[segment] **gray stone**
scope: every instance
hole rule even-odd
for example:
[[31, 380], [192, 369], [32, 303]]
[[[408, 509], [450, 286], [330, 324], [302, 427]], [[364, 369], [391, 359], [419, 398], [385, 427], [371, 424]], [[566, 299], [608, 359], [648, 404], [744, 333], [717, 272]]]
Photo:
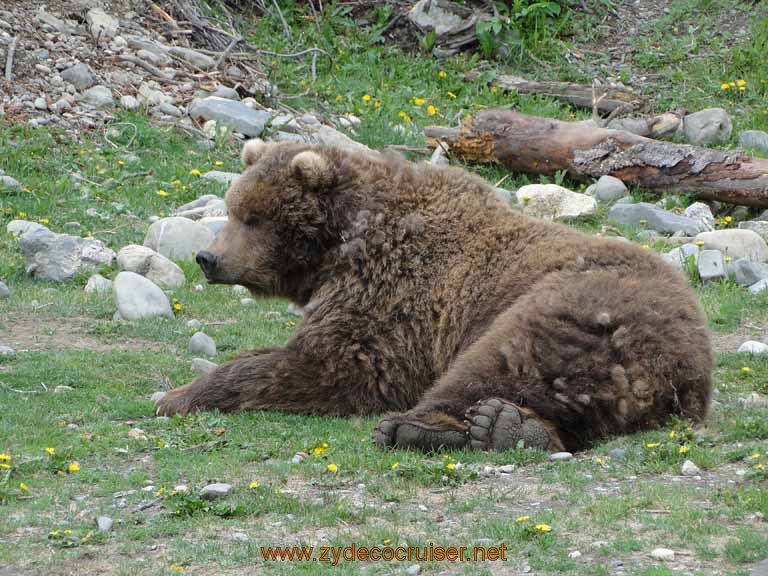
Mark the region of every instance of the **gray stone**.
[[102, 293], [112, 291], [112, 281], [99, 274], [93, 274], [88, 280], [84, 289], [85, 293]]
[[75, 86], [78, 91], [81, 91], [89, 88], [96, 83], [96, 79], [91, 71], [90, 67], [84, 63], [79, 63], [61, 72], [61, 76], [63, 80]]
[[216, 170], [212, 170], [207, 172], [202, 175], [202, 178], [208, 180], [218, 182], [223, 184], [230, 185], [237, 181], [240, 177], [240, 174], [221, 171]]
[[684, 215], [689, 218], [702, 223], [705, 227], [705, 231], [710, 231], [714, 230], [714, 217], [709, 206], [701, 202], [695, 202], [685, 209]]
[[597, 209], [597, 203], [595, 199], [587, 195], [570, 191], [563, 187], [553, 184], [535, 184], [524, 186], [517, 190], [516, 195], [517, 203], [526, 214], [539, 218], [549, 220], [574, 220], [594, 215]]
[[370, 148], [361, 143], [357, 142], [341, 132], [329, 126], [322, 125], [309, 134], [309, 138], [311, 142], [326, 146], [332, 146], [353, 152], [363, 152], [374, 153]]
[[86, 15], [86, 21], [93, 38], [97, 38], [104, 39], [114, 37], [117, 33], [119, 27], [119, 23], [117, 19], [108, 14], [102, 8], [91, 8]]
[[21, 238], [21, 247], [24, 255], [27, 272], [37, 278], [58, 281], [70, 280], [77, 272], [91, 270], [100, 265], [111, 265], [115, 257], [115, 252], [108, 248], [99, 240], [82, 238], [65, 234], [56, 234], [43, 227], [27, 231]]
[[203, 375], [210, 373], [218, 367], [218, 365], [206, 359], [202, 358], [194, 358], [191, 362], [191, 369], [196, 373]]
[[48, 26], [61, 33], [66, 34], [72, 34], [76, 29], [68, 23], [47, 12], [44, 6], [41, 6], [36, 13], [36, 19], [41, 23]]
[[214, 483], [206, 486], [199, 492], [202, 499], [209, 500], [213, 500], [225, 497], [232, 491], [232, 486], [225, 483]]
[[698, 234], [695, 239], [697, 243], [703, 241], [703, 247], [707, 249], [719, 250], [726, 256], [734, 260], [742, 258], [754, 262], [765, 262], [768, 258], [768, 245], [759, 235], [751, 230], [739, 229], [724, 229]]
[[139, 88], [137, 98], [142, 103], [146, 106], [159, 106], [165, 103], [169, 103], [173, 101], [173, 97], [169, 95], [165, 94], [161, 91], [154, 88], [148, 83], [142, 83]]
[[303, 308], [293, 303], [290, 303], [287, 308], [287, 314], [297, 317], [303, 317], [305, 313]]
[[206, 249], [212, 242], [215, 236], [209, 228], [186, 218], [176, 217], [169, 217], [158, 220], [150, 226], [144, 241], [144, 246], [151, 248], [166, 257], [172, 259], [191, 259], [200, 251]]
[[165, 53], [155, 52], [149, 50], [141, 49], [136, 52], [137, 57], [153, 65], [158, 67], [171, 65], [173, 59]]
[[62, 114], [67, 111], [71, 110], [72, 106], [70, 102], [67, 98], [61, 98], [52, 104], [51, 109], [54, 112], [58, 114]]
[[740, 402], [743, 406], [757, 408], [763, 408], [768, 407], [768, 396], [755, 392], [751, 392], [746, 396], [739, 399]]
[[709, 108], [688, 115], [683, 118], [683, 132], [688, 142], [694, 145], [703, 146], [711, 144], [724, 143], [730, 139], [732, 132], [732, 124], [729, 116], [725, 110], [721, 108]]
[[113, 521], [111, 518], [104, 516], [99, 516], [96, 520], [99, 532], [106, 533], [111, 532], [113, 525]]
[[155, 392], [151, 395], [150, 400], [154, 403], [156, 403], [160, 401], [166, 395], [166, 391], [158, 391], [156, 392]]
[[255, 304], [256, 300], [252, 298], [244, 298], [240, 300], [241, 305], [246, 306], [250, 306]]
[[748, 290], [751, 294], [756, 295], [768, 290], [768, 279], [764, 279], [750, 286], [749, 286]]
[[248, 289], [244, 286], [240, 285], [233, 285], [231, 289], [234, 294], [237, 295], [241, 295], [246, 294], [248, 293]]
[[623, 460], [627, 458], [627, 450], [620, 448], [616, 448], [609, 451], [609, 456], [613, 459], [619, 460]]
[[203, 332], [196, 332], [189, 341], [189, 352], [192, 354], [198, 354], [211, 357], [216, 355], [216, 346], [214, 340]]
[[551, 461], [567, 461], [573, 459], [573, 454], [569, 452], [556, 452], [558, 453], [553, 453], [549, 455], [548, 459]]
[[721, 252], [717, 250], [701, 250], [698, 261], [698, 270], [700, 278], [704, 282], [726, 279], [727, 277], [723, 256]]
[[0, 299], [6, 299], [10, 297], [11, 296], [11, 292], [7, 285], [4, 282], [0, 281]]
[[180, 108], [168, 102], [163, 102], [155, 109], [164, 114], [175, 117], [180, 118], [183, 114]]
[[186, 280], [183, 270], [172, 261], [146, 246], [130, 245], [121, 249], [117, 255], [117, 263], [120, 270], [130, 271], [144, 276], [162, 288], [176, 288], [183, 285]]
[[701, 474], [700, 468], [694, 463], [690, 460], [685, 460], [681, 468], [681, 472], [683, 476], [697, 476]]
[[211, 200], [219, 199], [219, 197], [213, 194], [207, 194], [200, 197], [179, 207], [175, 210], [174, 214], [206, 206]]
[[645, 221], [645, 226], [658, 232], [671, 234], [680, 231], [691, 236], [706, 230], [703, 224], [692, 219], [674, 214], [648, 203], [626, 204], [620, 203], [615, 205], [609, 210], [608, 219], [619, 224], [638, 227]]
[[753, 570], [750, 574], [750, 576], [768, 576], [768, 558], [759, 563]]
[[211, 201], [204, 209], [202, 216], [206, 218], [226, 217], [228, 214], [225, 201], [222, 199], [217, 199]]
[[741, 222], [737, 225], [739, 229], [745, 229], [753, 231], [759, 235], [768, 243], [768, 221], [762, 220], [750, 220], [752, 221]]
[[675, 558], [675, 553], [673, 550], [665, 548], [657, 548], [651, 551], [651, 557], [658, 560], [665, 560], [663, 561], [672, 560]]
[[597, 200], [603, 202], [613, 202], [627, 196], [629, 193], [627, 188], [623, 182], [619, 179], [609, 175], [603, 175], [594, 186], [593, 193]]
[[743, 286], [750, 286], [763, 279], [768, 277], [768, 264], [753, 262], [743, 259], [739, 259], [726, 265], [729, 275], [733, 275], [736, 283]]
[[16, 351], [8, 346], [0, 345], [0, 357], [12, 357], [16, 355]]
[[129, 271], [122, 271], [116, 277], [113, 284], [113, 293], [120, 315], [126, 320], [134, 320], [158, 316], [162, 317], [173, 318], [173, 313], [167, 297], [161, 288], [143, 276]]
[[739, 145], [748, 150], [752, 150], [767, 154], [768, 154], [768, 132], [757, 130], [748, 130], [740, 133], [739, 138]]
[[236, 540], [240, 542], [249, 542], [250, 540], [249, 536], [245, 533], [241, 532], [234, 532], [232, 536], [234, 540]]
[[238, 92], [233, 88], [221, 85], [211, 94], [213, 96], [233, 100], [240, 100], [240, 96]]
[[23, 186], [15, 179], [10, 176], [6, 175], [0, 175], [0, 190], [7, 189], [9, 188], [19, 192], [23, 191]]
[[120, 99], [120, 106], [125, 109], [130, 111], [138, 109], [140, 107], [140, 103], [138, 101], [134, 96], [130, 95], [123, 95]]
[[111, 90], [107, 86], [97, 85], [86, 90], [82, 93], [81, 98], [83, 101], [97, 108], [107, 108], [113, 106], [114, 103]]
[[755, 355], [768, 354], [768, 344], [756, 341], [747, 341], [740, 346], [737, 351], [739, 353], [746, 353]]
[[421, 572], [422, 570], [420, 565], [416, 564], [409, 566], [405, 571], [406, 574], [410, 576], [417, 576], [422, 573]]
[[202, 322], [200, 320], [196, 319], [189, 319], [191, 320], [187, 321], [186, 326], [188, 328], [198, 328], [202, 326]]
[[34, 108], [38, 110], [46, 110], [48, 109], [48, 105], [46, 99], [42, 97], [37, 97], [34, 102]]
[[206, 71], [215, 68], [216, 60], [212, 57], [192, 49], [180, 47], [172, 47], [167, 50], [170, 54], [179, 58], [199, 69]]
[[203, 217], [199, 222], [200, 224], [205, 226], [211, 230], [214, 235], [219, 235], [218, 234], [226, 225], [228, 221], [228, 217]]
[[672, 250], [668, 253], [664, 255], [666, 259], [681, 271], [688, 271], [690, 259], [693, 258], [694, 265], [698, 266], [700, 251], [695, 244], [685, 244]]
[[226, 99], [212, 96], [195, 102], [189, 109], [190, 116], [195, 119], [213, 120], [247, 136], [252, 137], [260, 136], [271, 116], [269, 112], [253, 110], [241, 102]]

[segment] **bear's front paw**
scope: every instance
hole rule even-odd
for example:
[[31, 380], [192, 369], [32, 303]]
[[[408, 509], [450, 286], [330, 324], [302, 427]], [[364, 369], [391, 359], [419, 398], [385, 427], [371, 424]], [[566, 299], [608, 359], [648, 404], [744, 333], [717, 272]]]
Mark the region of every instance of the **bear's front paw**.
[[463, 425], [448, 416], [440, 414], [431, 414], [419, 416], [404, 414], [384, 417], [379, 422], [374, 431], [373, 437], [376, 444], [385, 447], [414, 448], [429, 451], [436, 451], [444, 448], [457, 449], [464, 447], [468, 441], [467, 433]]
[[186, 385], [168, 392], [155, 402], [157, 416], [171, 416], [177, 414], [184, 416], [188, 414], [191, 410], [191, 403]]

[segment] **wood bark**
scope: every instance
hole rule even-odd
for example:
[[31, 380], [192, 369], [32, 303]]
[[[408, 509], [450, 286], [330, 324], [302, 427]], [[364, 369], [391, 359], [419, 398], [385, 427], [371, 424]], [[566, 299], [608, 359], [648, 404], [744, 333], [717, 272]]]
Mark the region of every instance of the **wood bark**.
[[485, 110], [472, 116], [458, 128], [427, 127], [424, 131], [430, 145], [446, 141], [452, 153], [470, 163], [498, 163], [513, 171], [538, 174], [553, 174], [562, 170], [575, 180], [591, 180], [607, 174], [649, 190], [690, 194], [698, 198], [764, 208], [768, 207], [768, 160], [745, 156], [741, 150], [726, 151], [660, 141], [642, 137], [628, 132], [587, 126], [582, 123], [572, 123], [521, 114], [513, 110]]
[[536, 81], [510, 75], [498, 75], [493, 82], [499, 88], [508, 91], [515, 90], [520, 93], [527, 94], [536, 94], [550, 97], [567, 102], [575, 106], [591, 109], [595, 107], [602, 112], [611, 112], [618, 108], [624, 108], [630, 111], [644, 108], [647, 103], [644, 98], [627, 87], [613, 84], [596, 86], [594, 90], [592, 86], [552, 81]]

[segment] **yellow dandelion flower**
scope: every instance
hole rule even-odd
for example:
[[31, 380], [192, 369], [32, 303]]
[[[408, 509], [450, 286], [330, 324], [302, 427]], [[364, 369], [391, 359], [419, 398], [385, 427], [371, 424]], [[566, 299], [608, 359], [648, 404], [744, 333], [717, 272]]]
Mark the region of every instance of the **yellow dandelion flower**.
[[597, 457], [595, 461], [596, 461], [596, 463], [602, 466], [606, 464], [607, 464], [608, 459], [603, 457]]
[[720, 85], [720, 89], [724, 91], [728, 90], [730, 86], [729, 85], [728, 83], [723, 83]]
[[335, 97], [335, 101], [337, 102], [341, 102], [343, 99], [344, 98], [340, 95], [338, 95]]
[[737, 89], [742, 92], [746, 90], [747, 89], [743, 86], [741, 86]]
[[169, 570], [175, 573], [184, 573], [185, 571], [184, 567], [180, 565], [174, 564], [169, 565]]
[[381, 103], [379, 101], [375, 101], [373, 104], [374, 109], [379, 109], [381, 107]]
[[455, 463], [450, 462], [446, 464], [445, 468], [450, 471], [454, 471], [456, 467]]
[[190, 175], [194, 176], [198, 176], [198, 177], [202, 175], [201, 171], [197, 169], [193, 169], [191, 170], [190, 171]]
[[660, 446], [660, 443], [656, 442], [657, 443], [648, 443], [647, 442], [646, 447], [650, 449], [654, 449]]
[[47, 447], [46, 449], [45, 447], [45, 451], [48, 455], [53, 456], [55, 453], [55, 448], [51, 447]]
[[73, 473], [79, 472], [82, 469], [77, 461], [74, 461], [69, 464], [68, 469], [67, 467], [68, 472]]
[[214, 165], [218, 167], [223, 166], [224, 162], [220, 160], [216, 160], [214, 163]]
[[165, 487], [161, 487], [156, 491], [155, 495], [156, 497], [160, 497], [164, 496], [166, 492], [166, 488]]
[[125, 161], [121, 160], [118, 160], [117, 163], [119, 166], [123, 166], [125, 165]]
[[383, 544], [388, 545], [392, 542], [390, 538], [387, 538], [383, 540]]
[[59, 530], [54, 530], [49, 532], [49, 537], [55, 537], [59, 535]]
[[322, 446], [318, 446], [320, 447], [315, 447], [312, 451], [313, 455], [316, 456], [322, 456], [327, 450], [328, 449]]
[[676, 431], [672, 430], [669, 434], [669, 438], [671, 439], [675, 438], [676, 434]]
[[178, 179], [176, 179], [171, 182], [171, 183], [174, 187], [178, 187], [181, 183], [182, 182]]
[[38, 218], [38, 223], [45, 225], [49, 224], [49, 222], [50, 222], [48, 218], [40, 218], [39, 220]]
[[422, 98], [413, 98], [412, 101], [416, 106], [422, 106], [424, 103], [425, 105], [426, 100]]
[[72, 530], [70, 529], [65, 529], [64, 531], [63, 529], [63, 534], [66, 535], [70, 535], [72, 534]]
[[10, 469], [10, 465], [6, 463], [2, 462], [0, 462], [0, 469], [5, 470], [6, 470]]
[[187, 191], [188, 190], [188, 186], [186, 185], [182, 185], [182, 189], [183, 191]]
[[161, 448], [166, 446], [166, 444], [164, 441], [160, 440], [159, 439], [156, 443], [157, 446]]
[[362, 100], [367, 103], [368, 102], [370, 102], [372, 98], [371, 96], [372, 95], [366, 94], [362, 96]]
[[410, 123], [412, 120], [410, 116], [409, 116], [406, 112], [402, 111], [398, 113], [398, 116], [406, 123]]
[[183, 305], [180, 303], [175, 303], [173, 307], [175, 311], [180, 311], [183, 309]]
[[703, 241], [700, 240], [695, 242], [696, 246], [700, 247], [704, 246], [704, 241]]
[[552, 530], [551, 526], [547, 524], [542, 523], [540, 524], [535, 525], [535, 529], [540, 532], [542, 533], [546, 533], [551, 531]]
[[733, 220], [734, 219], [730, 216], [726, 216], [724, 219], [724, 221], [726, 224], [730, 224]]
[[743, 373], [747, 373], [751, 372], [751, 369], [752, 368], [744, 366], [746, 367], [742, 367], [741, 370]]
[[443, 79], [447, 77], [447, 73], [445, 71], [441, 70], [438, 73], [438, 78]]
[[157, 193], [157, 195], [164, 197], [164, 196], [168, 196], [168, 192], [167, 192], [164, 190], [158, 190]]
[[752, 459], [759, 459], [761, 456], [762, 455], [758, 452], [751, 454], [749, 458]]
[[4, 453], [0, 453], [0, 462], [7, 462], [11, 460], [12, 458], [12, 456], [8, 454]]
[[530, 520], [530, 516], [526, 515], [525, 515], [517, 518], [516, 517], [516, 522], [519, 523], [521, 523], [526, 522]]
[[528, 195], [523, 195], [522, 198], [523, 201], [526, 202], [530, 201], [530, 196]]
[[249, 488], [251, 489], [255, 489], [260, 487], [260, 483], [256, 481], [253, 481], [249, 483]]
[[393, 470], [396, 470], [399, 466], [400, 465], [399, 460], [398, 462], [394, 462], [391, 466], [392, 471]]
[[338, 468], [336, 464], [335, 464], [332, 463], [327, 466], [327, 470], [332, 473], [336, 473], [338, 470]]
[[452, 92], [448, 91], [447, 94], [449, 98], [453, 99], [457, 98], [456, 94], [455, 94]]
[[724, 258], [724, 260], [727, 264], [727, 262], [731, 262], [733, 258], [728, 256]]
[[644, 244], [643, 246], [642, 244], [642, 248], [645, 250], [650, 250], [650, 246], [648, 244]]
[[21, 491], [26, 493], [29, 492], [29, 486], [25, 483], [24, 482], [20, 482], [19, 484], [19, 488]]
[[685, 445], [684, 446], [680, 446], [679, 451], [678, 449], [679, 454], [685, 454], [689, 452], [689, 447]]
[[440, 110], [438, 108], [432, 105], [431, 105], [427, 107], [427, 113], [429, 116], [433, 116], [437, 114]]
[[742, 79], [740, 79], [736, 81], [736, 85], [740, 88], [742, 88], [746, 87], [746, 81]]
[[730, 88], [736, 87], [736, 83], [732, 81], [731, 81], [728, 83]]

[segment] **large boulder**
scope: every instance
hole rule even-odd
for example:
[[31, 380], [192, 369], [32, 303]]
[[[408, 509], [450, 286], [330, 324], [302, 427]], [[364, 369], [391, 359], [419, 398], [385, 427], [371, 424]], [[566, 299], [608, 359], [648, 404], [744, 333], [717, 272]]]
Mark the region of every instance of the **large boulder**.
[[689, 143], [699, 146], [705, 146], [710, 144], [725, 143], [730, 139], [732, 132], [732, 123], [730, 118], [726, 111], [721, 108], [709, 108], [685, 116], [683, 120], [683, 131]]
[[144, 318], [159, 316], [173, 318], [173, 313], [168, 298], [160, 287], [141, 275], [128, 271], [123, 271], [118, 274], [113, 283], [113, 294], [120, 316], [126, 320], [136, 320]]
[[626, 204], [620, 203], [615, 205], [609, 210], [608, 219], [618, 224], [637, 227], [643, 225], [647, 228], [663, 233], [672, 234], [679, 232], [692, 236], [707, 229], [703, 223], [694, 219], [678, 215], [659, 208], [652, 204], [648, 203]]
[[763, 154], [768, 154], [768, 132], [757, 130], [748, 130], [740, 133], [739, 138], [739, 145], [748, 150], [754, 150], [762, 153]]
[[739, 229], [744, 229], [751, 230], [755, 232], [759, 235], [768, 243], [768, 221], [760, 220], [749, 220], [751, 221], [741, 222], [737, 225]]
[[183, 270], [172, 261], [148, 247], [136, 245], [130, 245], [121, 249], [117, 255], [117, 264], [121, 270], [133, 272], [144, 276], [162, 288], [175, 288], [183, 285], [186, 279]]
[[24, 255], [27, 272], [37, 278], [58, 281], [64, 281], [70, 279], [82, 271], [91, 271], [98, 266], [111, 265], [115, 257], [115, 252], [104, 245], [100, 240], [90, 239], [55, 233], [44, 227], [31, 229], [21, 236], [21, 247]]
[[179, 217], [167, 217], [154, 222], [149, 228], [143, 244], [147, 247], [170, 259], [191, 259], [200, 251], [206, 249], [212, 242], [214, 238], [213, 232], [207, 227], [187, 218]]
[[527, 215], [548, 220], [574, 220], [594, 215], [597, 209], [597, 202], [593, 197], [575, 192], [554, 184], [535, 184], [524, 186], [517, 190], [516, 195], [517, 203]]
[[195, 119], [202, 119], [203, 121], [214, 120], [219, 124], [225, 125], [236, 131], [251, 137], [259, 136], [272, 115], [268, 112], [255, 110], [241, 102], [217, 97], [208, 97], [197, 101], [189, 108], [189, 115]]
[[701, 233], [697, 235], [695, 239], [697, 243], [702, 243], [703, 249], [719, 250], [725, 256], [734, 260], [742, 258], [754, 262], [765, 262], [768, 258], [768, 245], [758, 234], [751, 230], [737, 229], [727, 229]]

